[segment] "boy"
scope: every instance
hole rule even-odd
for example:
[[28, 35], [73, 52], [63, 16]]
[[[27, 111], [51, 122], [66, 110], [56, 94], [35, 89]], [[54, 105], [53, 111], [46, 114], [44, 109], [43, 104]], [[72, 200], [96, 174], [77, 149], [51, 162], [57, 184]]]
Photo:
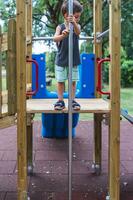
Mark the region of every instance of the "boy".
[[75, 96], [76, 85], [76, 81], [78, 81], [79, 77], [78, 67], [77, 67], [80, 63], [79, 44], [79, 35], [81, 31], [80, 29], [80, 25], [77, 23], [79, 22], [82, 11], [82, 6], [77, 0], [73, 0], [73, 15], [68, 15], [68, 3], [69, 2], [65, 1], [64, 2], [61, 9], [63, 17], [64, 17], [64, 23], [60, 25], [57, 26], [56, 31], [54, 36], [54, 40], [57, 44], [58, 51], [56, 56], [55, 65], [55, 75], [58, 83], [57, 84], [58, 101], [56, 102], [54, 106], [55, 110], [61, 110], [65, 108], [65, 104], [63, 100], [64, 84], [65, 80], [68, 79], [68, 49], [69, 49], [68, 45], [69, 27], [69, 23], [72, 23], [73, 25], [73, 60], [72, 79], [72, 98], [73, 96], [72, 106], [74, 110], [78, 110], [80, 109], [80, 105], [74, 100]]

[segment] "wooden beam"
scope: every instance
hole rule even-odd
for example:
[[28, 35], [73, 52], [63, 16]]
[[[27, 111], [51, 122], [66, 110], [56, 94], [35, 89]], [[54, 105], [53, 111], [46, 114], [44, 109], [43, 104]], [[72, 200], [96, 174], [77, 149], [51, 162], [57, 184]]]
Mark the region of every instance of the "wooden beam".
[[17, 0], [17, 19], [16, 23], [17, 23], [16, 29], [16, 33], [17, 55], [17, 148], [18, 168], [18, 200], [27, 200], [27, 145], [26, 120], [26, 60], [27, 46], [26, 42], [27, 30], [27, 1], [23, 0]]
[[33, 116], [35, 115], [31, 114], [27, 114], [27, 157], [28, 173], [30, 175], [32, 175], [33, 171]]
[[110, 164], [109, 189], [110, 199], [113, 200], [119, 200], [120, 198], [120, 51], [121, 31], [121, 1], [119, 0], [112, 0], [114, 1], [110, 1], [109, 10], [110, 16], [109, 23], [110, 35], [109, 33], [110, 45], [110, 53], [111, 57], [110, 70], [110, 85], [111, 97], [110, 106], [111, 110], [110, 117], [110, 139], [109, 144], [110, 160]]
[[7, 35], [7, 33], [3, 33], [2, 35], [1, 33], [1, 49], [2, 53], [3, 51], [7, 51], [8, 49]]
[[[93, 19], [94, 25], [93, 23], [94, 41], [93, 49], [95, 56], [95, 96], [98, 98], [102, 97], [101, 96], [96, 90], [97, 83], [98, 81], [98, 75], [97, 64], [96, 59], [101, 57], [102, 55], [102, 41], [97, 42], [96, 35], [97, 37], [97, 34], [102, 32], [102, 0], [94, 0], [93, 15]], [[97, 170], [95, 167], [95, 170], [99, 171], [100, 174], [101, 165], [101, 161], [102, 141], [102, 128], [101, 123], [102, 115], [100, 114], [94, 114], [94, 148], [93, 159], [94, 167], [97, 166], [98, 166]]]
[[[27, 113], [68, 113], [68, 99], [65, 99], [65, 104], [66, 106], [64, 110], [58, 111], [54, 109], [54, 104], [56, 103], [57, 99], [50, 99], [50, 102], [49, 99], [30, 99], [28, 100], [27, 101]], [[81, 109], [78, 111], [73, 111], [73, 113], [99, 113], [97, 114], [104, 113], [108, 113], [110, 112], [109, 107], [109, 102], [106, 101], [102, 99], [94, 98], [92, 99], [77, 99], [77, 100], [81, 106]]]
[[8, 97], [8, 114], [10, 115], [14, 115], [16, 112], [16, 80], [16, 23], [15, 19], [11, 19], [10, 21], [9, 19], [8, 30], [8, 44], [7, 61], [7, 79]]
[[[33, 125], [32, 114], [27, 114], [27, 121], [30, 123], [27, 123], [27, 157], [28, 173], [29, 175], [33, 173]], [[28, 8], [27, 17], [27, 53], [28, 59], [31, 59], [32, 57], [32, 0], [29, 0], [28, 3], [27, 10]], [[31, 85], [30, 86], [28, 89], [27, 87], [27, 92], [29, 89], [29, 91], [31, 90], [32, 76], [32, 65], [31, 63], [27, 63], [26, 69], [27, 79], [27, 85]]]
[[[29, 58], [30, 60], [32, 57], [32, 0], [29, 0], [28, 3], [27, 10], [28, 8], [27, 17], [27, 55]], [[30, 84], [31, 84], [32, 80], [32, 65], [31, 63], [27, 63], [26, 71], [27, 77], [27, 83]]]

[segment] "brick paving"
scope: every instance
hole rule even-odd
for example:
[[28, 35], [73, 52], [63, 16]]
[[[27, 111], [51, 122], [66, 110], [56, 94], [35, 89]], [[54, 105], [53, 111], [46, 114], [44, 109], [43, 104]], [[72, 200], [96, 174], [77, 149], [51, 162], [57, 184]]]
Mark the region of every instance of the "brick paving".
[[[29, 188], [28, 193], [31, 200], [68, 200], [68, 139], [42, 139], [40, 135], [41, 129], [41, 122], [35, 122], [34, 125], [34, 166], [34, 176], [28, 178], [29, 182]], [[73, 200], [104, 200], [107, 193], [108, 183], [108, 176], [107, 178], [108, 170], [108, 137], [107, 126], [103, 125], [102, 154], [102, 174], [99, 176], [95, 176], [92, 172], [91, 167], [92, 161], [93, 139], [93, 122], [89, 121], [90, 122], [81, 121], [78, 125], [76, 132], [76, 136], [73, 140], [73, 177], [72, 182]], [[17, 141], [16, 136], [16, 125], [8, 128], [0, 130], [0, 200], [17, 200], [17, 179], [16, 148]], [[121, 161], [120, 165], [121, 171], [121, 200], [133, 200], [133, 126], [125, 121], [121, 121]]]

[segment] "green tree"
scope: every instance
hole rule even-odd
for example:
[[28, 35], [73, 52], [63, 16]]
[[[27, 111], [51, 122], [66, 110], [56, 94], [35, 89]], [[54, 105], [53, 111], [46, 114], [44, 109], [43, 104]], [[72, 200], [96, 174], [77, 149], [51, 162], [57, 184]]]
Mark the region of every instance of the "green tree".
[[[33, 0], [33, 35], [36, 36], [52, 36], [55, 31], [56, 26], [63, 21], [61, 13], [60, 14], [61, 7], [63, 0]], [[123, 47], [126, 51], [128, 59], [132, 59], [133, 57], [133, 38], [132, 40], [133, 34], [133, 30], [132, 26], [133, 22], [133, 8], [132, 4], [133, 0], [122, 0], [121, 3], [121, 8], [122, 12], [121, 16], [122, 32], [122, 45]], [[83, 5], [84, 10], [82, 14], [80, 22], [82, 31], [84, 35], [91, 35], [93, 31], [93, 0], [80, 0], [80, 1]], [[2, 18], [5, 22], [5, 28], [3, 29], [7, 29], [7, 22], [9, 18], [14, 17], [15, 17], [16, 13], [16, 1], [14, 0], [0, 0], [0, 12], [1, 20]], [[109, 8], [108, 2], [109, 1], [105, 0], [103, 2], [103, 30], [107, 30], [109, 26], [109, 18], [108, 14]], [[108, 43], [108, 37], [103, 38], [103, 45], [105, 49], [109, 44]]]

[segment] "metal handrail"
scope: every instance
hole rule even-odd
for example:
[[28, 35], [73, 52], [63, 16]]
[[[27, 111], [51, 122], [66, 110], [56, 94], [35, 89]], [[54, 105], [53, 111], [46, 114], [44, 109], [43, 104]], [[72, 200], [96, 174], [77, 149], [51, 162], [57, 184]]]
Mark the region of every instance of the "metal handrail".
[[96, 87], [98, 93], [99, 92], [101, 94], [105, 95], [109, 95], [109, 99], [110, 97], [110, 92], [106, 92], [102, 91], [102, 86], [101, 81], [102, 83], [102, 75], [101, 77], [102, 71], [102, 63], [106, 62], [110, 62], [110, 58], [105, 58], [101, 59], [97, 59], [98, 67], [98, 76], [97, 89]]
[[31, 96], [36, 94], [38, 91], [39, 85], [38, 81], [39, 71], [38, 73], [39, 66], [37, 62], [35, 60], [31, 59], [32, 60], [28, 59], [25, 61], [29, 63], [34, 63], [36, 68], [36, 86], [35, 90], [31, 91], [27, 91], [26, 94], [27, 96]]

